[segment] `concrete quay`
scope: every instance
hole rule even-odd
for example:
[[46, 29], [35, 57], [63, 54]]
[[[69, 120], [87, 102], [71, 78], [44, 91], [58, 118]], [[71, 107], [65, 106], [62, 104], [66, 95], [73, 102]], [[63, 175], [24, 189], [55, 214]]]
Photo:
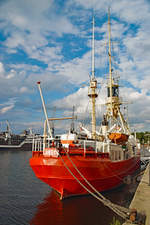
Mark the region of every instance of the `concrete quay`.
[[[146, 216], [146, 220], [145, 225], [150, 225], [150, 165], [148, 165], [141, 180], [140, 184], [139, 184], [134, 196], [131, 203], [129, 208], [131, 209], [135, 209], [140, 213], [144, 212]], [[130, 223], [126, 222], [122, 225], [132, 225], [135, 223]]]

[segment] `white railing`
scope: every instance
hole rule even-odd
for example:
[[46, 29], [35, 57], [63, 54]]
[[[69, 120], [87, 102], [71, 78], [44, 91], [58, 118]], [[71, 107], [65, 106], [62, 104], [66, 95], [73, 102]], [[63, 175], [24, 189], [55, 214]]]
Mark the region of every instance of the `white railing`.
[[43, 151], [43, 139], [41, 138], [36, 139], [38, 138], [34, 139], [33, 140], [32, 147], [32, 151]]
[[[95, 151], [95, 153], [101, 152], [104, 153], [109, 153], [110, 151], [110, 143], [106, 143], [98, 141], [88, 140], [83, 140], [77, 144], [81, 147], [78, 148], [82, 147], [84, 151], [84, 155], [85, 155], [87, 151], [91, 148], [91, 150]], [[33, 151], [42, 151], [46, 148], [50, 148], [52, 145], [50, 144], [52, 144], [50, 140], [48, 139], [44, 140], [43, 138], [35, 138], [37, 139], [33, 139], [32, 150]], [[55, 146], [57, 149], [57, 143], [54, 144], [56, 144]], [[64, 148], [66, 147], [62, 145], [62, 148]]]
[[84, 140], [83, 142], [84, 154], [86, 154], [86, 152], [90, 146], [91, 147], [94, 149], [92, 150], [96, 152], [95, 153], [101, 152], [104, 153], [109, 153], [110, 151], [110, 143], [106, 143], [98, 141], [94, 141]]

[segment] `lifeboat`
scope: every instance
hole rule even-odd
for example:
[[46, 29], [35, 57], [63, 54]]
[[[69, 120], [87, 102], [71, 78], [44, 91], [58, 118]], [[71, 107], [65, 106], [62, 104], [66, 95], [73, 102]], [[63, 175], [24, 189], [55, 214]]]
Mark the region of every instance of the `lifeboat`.
[[110, 133], [109, 135], [109, 139], [114, 143], [118, 144], [122, 144], [126, 142], [127, 140], [128, 142], [128, 137], [130, 137], [126, 134], [120, 133]]

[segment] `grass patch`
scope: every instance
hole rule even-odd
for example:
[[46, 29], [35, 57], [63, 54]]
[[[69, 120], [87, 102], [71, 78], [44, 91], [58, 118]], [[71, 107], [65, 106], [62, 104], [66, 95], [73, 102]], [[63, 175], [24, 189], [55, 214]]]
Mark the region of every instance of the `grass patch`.
[[113, 216], [113, 220], [110, 225], [121, 225], [121, 222], [117, 219], [114, 217]]

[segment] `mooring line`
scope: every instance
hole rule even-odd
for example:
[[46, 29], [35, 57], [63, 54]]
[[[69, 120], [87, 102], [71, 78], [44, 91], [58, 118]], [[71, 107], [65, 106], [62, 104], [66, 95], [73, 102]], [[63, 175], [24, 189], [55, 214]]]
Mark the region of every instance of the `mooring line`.
[[116, 207], [126, 212], [126, 213], [130, 211], [126, 208], [118, 205], [117, 205], [113, 203], [109, 200], [104, 197], [93, 185], [89, 182], [79, 170], [75, 164], [70, 157], [68, 153], [68, 152], [65, 151], [68, 158], [76, 170], [79, 174], [90, 187], [104, 200], [111, 204], [112, 204], [112, 206]]
[[[130, 212], [128, 209], [121, 206], [119, 206], [111, 202], [102, 195], [90, 184], [87, 180], [80, 172], [78, 169], [76, 171], [78, 170], [78, 173], [81, 174], [80, 176], [84, 179], [87, 184], [93, 189], [94, 188], [94, 191], [99, 195], [99, 197], [87, 188], [74, 174], [69, 168], [62, 157], [60, 153], [59, 155], [62, 161], [66, 168], [69, 172], [80, 185], [90, 194], [98, 200], [102, 202], [104, 205], [108, 207], [121, 217], [126, 220], [128, 220], [128, 216], [130, 215], [126, 214]], [[77, 168], [75, 165], [74, 169], [75, 167]]]

